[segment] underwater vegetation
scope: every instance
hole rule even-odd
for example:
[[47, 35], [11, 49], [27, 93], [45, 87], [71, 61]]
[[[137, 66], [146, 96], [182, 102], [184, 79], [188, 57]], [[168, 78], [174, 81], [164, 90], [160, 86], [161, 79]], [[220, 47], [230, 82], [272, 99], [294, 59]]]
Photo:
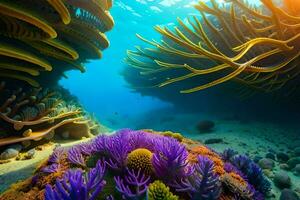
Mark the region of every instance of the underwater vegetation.
[[66, 199], [73, 200], [78, 199], [82, 200], [103, 199], [143, 199], [156, 200], [163, 199], [167, 200], [186, 199], [201, 199], [205, 200], [220, 199], [224, 200], [231, 199], [261, 200], [270, 190], [270, 183], [264, 176], [261, 169], [248, 157], [244, 155], [239, 155], [229, 148], [220, 154], [197, 142], [184, 138], [180, 141], [174, 138], [170, 132], [167, 137], [155, 131], [136, 131], [128, 129], [122, 129], [111, 135], [99, 135], [88, 142], [79, 144], [69, 148], [57, 147], [49, 158], [36, 171], [33, 177], [14, 185], [2, 195], [0, 199], [35, 199], [58, 200]]
[[93, 0], [89, 1], [81, 0], [47, 0], [43, 1], [37, 0], [1, 0], [0, 7], [0, 92], [0, 159], [7, 160], [14, 155], [16, 150], [33, 147], [49, 140], [56, 136], [66, 139], [79, 139], [99, 133], [99, 123], [85, 112], [76, 99], [65, 90], [57, 85], [57, 81], [64, 75], [65, 70], [76, 69], [85, 72], [84, 64], [90, 60], [101, 58], [103, 50], [109, 46], [109, 42], [105, 35], [115, 24], [109, 12], [112, 5], [112, 0]]
[[82, 109], [76, 101], [72, 100], [73, 97], [67, 95], [68, 93], [64, 90], [60, 88], [56, 88], [55, 90], [38, 88], [15, 87], [17, 89], [11, 89], [11, 87], [6, 88], [7, 82], [1, 82], [0, 87], [0, 148], [11, 144], [20, 143], [25, 149], [38, 141], [45, 139], [45, 140], [50, 140], [56, 134], [64, 138], [80, 139], [83, 137], [90, 137], [93, 133], [98, 132], [98, 128], [96, 124]]
[[112, 5], [112, 0], [93, 0], [89, 1], [81, 0], [47, 0], [43, 1], [37, 0], [1, 0], [0, 5], [0, 24], [1, 28], [0, 33], [1, 37], [0, 42], [0, 79], [6, 79], [21, 80], [35, 87], [56, 83], [66, 70], [77, 69], [84, 73], [85, 70], [83, 64], [92, 59], [98, 59], [102, 56], [101, 51], [109, 46], [109, 42], [104, 33], [113, 28], [114, 22], [108, 11]]
[[[296, 94], [299, 88], [300, 40], [300, 7], [298, 1], [286, 0], [281, 1], [281, 5], [271, 0], [261, 0], [261, 6], [251, 5], [251, 1], [235, 0], [226, 0], [226, 4], [218, 4], [215, 0], [211, 0], [207, 3], [200, 2], [194, 6], [201, 15], [178, 20], [177, 26], [173, 27], [156, 26], [155, 30], [162, 36], [160, 41], [146, 39], [139, 34], [136, 36], [149, 45], [144, 47], [137, 46], [135, 51], [128, 50], [126, 61], [129, 66], [123, 72], [125, 78], [132, 88], [140, 93], [153, 95], [168, 99], [164, 94], [178, 91], [189, 94], [226, 83], [225, 91], [233, 92], [233, 88], [239, 88], [239, 94], [245, 97], [258, 93], [270, 93], [277, 92], [282, 96]], [[168, 85], [171, 91], [167, 89], [160, 91], [155, 87], [163, 87]]]

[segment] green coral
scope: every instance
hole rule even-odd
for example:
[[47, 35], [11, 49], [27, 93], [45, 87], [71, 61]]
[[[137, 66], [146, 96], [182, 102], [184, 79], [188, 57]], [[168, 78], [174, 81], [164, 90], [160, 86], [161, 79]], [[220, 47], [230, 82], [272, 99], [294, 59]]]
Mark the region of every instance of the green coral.
[[176, 133], [169, 131], [164, 131], [166, 132], [162, 132], [162, 135], [169, 137], [171, 137], [177, 140], [177, 141], [182, 142], [182, 141], [184, 138], [180, 133]]
[[173, 194], [170, 190], [170, 188], [165, 185], [165, 184], [160, 181], [157, 180], [155, 181], [149, 185], [147, 192], [147, 199], [150, 200], [178, 200], [179, 198], [178, 196], [174, 195]]

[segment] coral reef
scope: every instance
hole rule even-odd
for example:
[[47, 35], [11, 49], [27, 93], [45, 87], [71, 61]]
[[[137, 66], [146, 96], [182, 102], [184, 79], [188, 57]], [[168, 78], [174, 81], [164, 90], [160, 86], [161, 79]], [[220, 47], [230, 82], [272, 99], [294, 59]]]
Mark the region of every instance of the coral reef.
[[1, 79], [11, 79], [24, 81], [33, 86], [38, 87], [40, 84], [49, 86], [50, 83], [55, 83], [61, 76], [65, 76], [64, 71], [71, 69], [77, 69], [84, 73], [85, 70], [83, 64], [89, 60], [101, 58], [101, 51], [109, 46], [109, 42], [104, 33], [113, 28], [114, 22], [108, 11], [112, 5], [112, 0], [89, 1], [79, 0], [49, 0], [45, 1], [35, 0], [17, 0], [13, 1], [7, 0], [3, 0], [0, 4], [0, 23], [1, 27], [0, 54], [1, 59], [0, 70], [0, 75]]
[[[131, 67], [127, 67], [124, 72], [125, 77], [133, 89], [142, 93], [155, 95], [170, 100], [168, 89], [162, 90], [160, 95], [156, 88], [171, 85], [170, 90], [185, 93], [191, 93], [209, 88], [227, 82], [233, 82], [226, 85], [226, 92], [236, 92], [232, 90], [237, 87], [239, 96], [247, 97], [257, 93], [266, 93], [277, 92], [281, 97], [295, 95], [299, 88], [299, 58], [300, 43], [299, 24], [300, 20], [298, 3], [283, 0], [283, 5], [276, 5], [274, 1], [262, 0], [260, 6], [252, 5], [246, 1], [238, 0], [229, 0], [224, 4], [219, 4], [214, 0], [199, 3], [195, 5], [201, 17], [191, 17], [184, 20], [178, 19], [178, 26], [173, 28], [156, 26], [155, 30], [162, 35], [162, 41], [148, 40], [137, 34], [137, 36], [151, 47], [136, 47], [135, 51], [128, 51], [127, 62]], [[298, 6], [290, 6], [295, 4]]]
[[[223, 161], [220, 154], [196, 142], [192, 144], [184, 139], [180, 142], [171, 137], [165, 136], [160, 133], [123, 129], [112, 135], [100, 135], [87, 142], [68, 148], [57, 147], [46, 162], [39, 167], [33, 177], [15, 185], [1, 195], [0, 199], [19, 199], [25, 197], [29, 199], [79, 199], [122, 199], [194, 199], [250, 199], [259, 200], [263, 199], [270, 189], [267, 179], [262, 175], [262, 171], [248, 157], [235, 154]], [[231, 151], [227, 151], [222, 154], [231, 155]], [[153, 171], [149, 173], [149, 164]], [[134, 166], [132, 162], [138, 162]]]
[[90, 137], [93, 129], [97, 129], [97, 127], [91, 124], [89, 117], [82, 110], [78, 103], [68, 96], [67, 92], [60, 88], [56, 88], [55, 90], [38, 88], [15, 87], [15, 90], [10, 84], [6, 84], [6, 82], [1, 82], [0, 99], [0, 125], [1, 129], [0, 140], [0, 148], [15, 143], [21, 143], [25, 149], [26, 148], [35, 143], [42, 140], [50, 140], [55, 134], [65, 138], [81, 139], [83, 137]]

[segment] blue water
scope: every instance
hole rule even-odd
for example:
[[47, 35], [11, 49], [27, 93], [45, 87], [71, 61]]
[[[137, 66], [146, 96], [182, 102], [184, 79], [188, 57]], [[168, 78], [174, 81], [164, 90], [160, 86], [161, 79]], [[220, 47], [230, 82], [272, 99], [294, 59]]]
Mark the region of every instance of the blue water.
[[[114, 124], [113, 120], [124, 120], [131, 119], [155, 109], [172, 107], [171, 105], [161, 101], [152, 97], [145, 97], [131, 91], [127, 86], [120, 73], [125, 64], [124, 59], [126, 55], [126, 50], [133, 49], [135, 45], [143, 44], [134, 34], [138, 33], [147, 38], [154, 38], [159, 39], [159, 35], [154, 31], [153, 26], [158, 25], [169, 26], [173, 26], [177, 17], [184, 19], [189, 15], [199, 15], [192, 5], [199, 1], [182, 0], [116, 0], [111, 11], [115, 21], [115, 27], [107, 35], [111, 43], [110, 47], [103, 52], [103, 58], [100, 60], [95, 60], [86, 65], [87, 71], [83, 74], [77, 71], [71, 71], [67, 73], [69, 79], [63, 79], [59, 82], [79, 99], [87, 111], [94, 113], [101, 122], [106, 123]], [[126, 123], [119, 126], [127, 126]], [[258, 2], [252, 0], [251, 3]]]

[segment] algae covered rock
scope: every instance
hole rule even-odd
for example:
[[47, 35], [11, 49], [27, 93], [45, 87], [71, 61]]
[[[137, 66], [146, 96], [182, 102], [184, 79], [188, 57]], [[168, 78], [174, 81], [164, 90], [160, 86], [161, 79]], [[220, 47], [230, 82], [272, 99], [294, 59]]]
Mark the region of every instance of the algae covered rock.
[[273, 160], [268, 158], [262, 158], [258, 163], [261, 168], [264, 169], [271, 169], [273, 168], [275, 164]]
[[287, 162], [288, 166], [289, 164], [290, 169], [292, 169], [298, 164], [300, 164], [300, 157], [294, 157], [290, 158]]
[[209, 120], [205, 120], [198, 122], [198, 123], [196, 127], [199, 132], [200, 133], [204, 133], [211, 132], [215, 126], [215, 123], [213, 121]]
[[281, 172], [275, 173], [274, 180], [273, 180], [275, 185], [280, 188], [283, 189], [283, 188], [287, 188], [291, 187], [292, 184], [291, 179], [287, 173], [283, 171], [279, 171]]
[[297, 193], [290, 189], [285, 189], [283, 190], [282, 191], [280, 196], [280, 200], [300, 200], [300, 198], [297, 194]]
[[11, 148], [7, 148], [7, 149], [3, 151], [0, 155], [0, 160], [7, 160], [18, 156], [19, 152], [17, 149]]

